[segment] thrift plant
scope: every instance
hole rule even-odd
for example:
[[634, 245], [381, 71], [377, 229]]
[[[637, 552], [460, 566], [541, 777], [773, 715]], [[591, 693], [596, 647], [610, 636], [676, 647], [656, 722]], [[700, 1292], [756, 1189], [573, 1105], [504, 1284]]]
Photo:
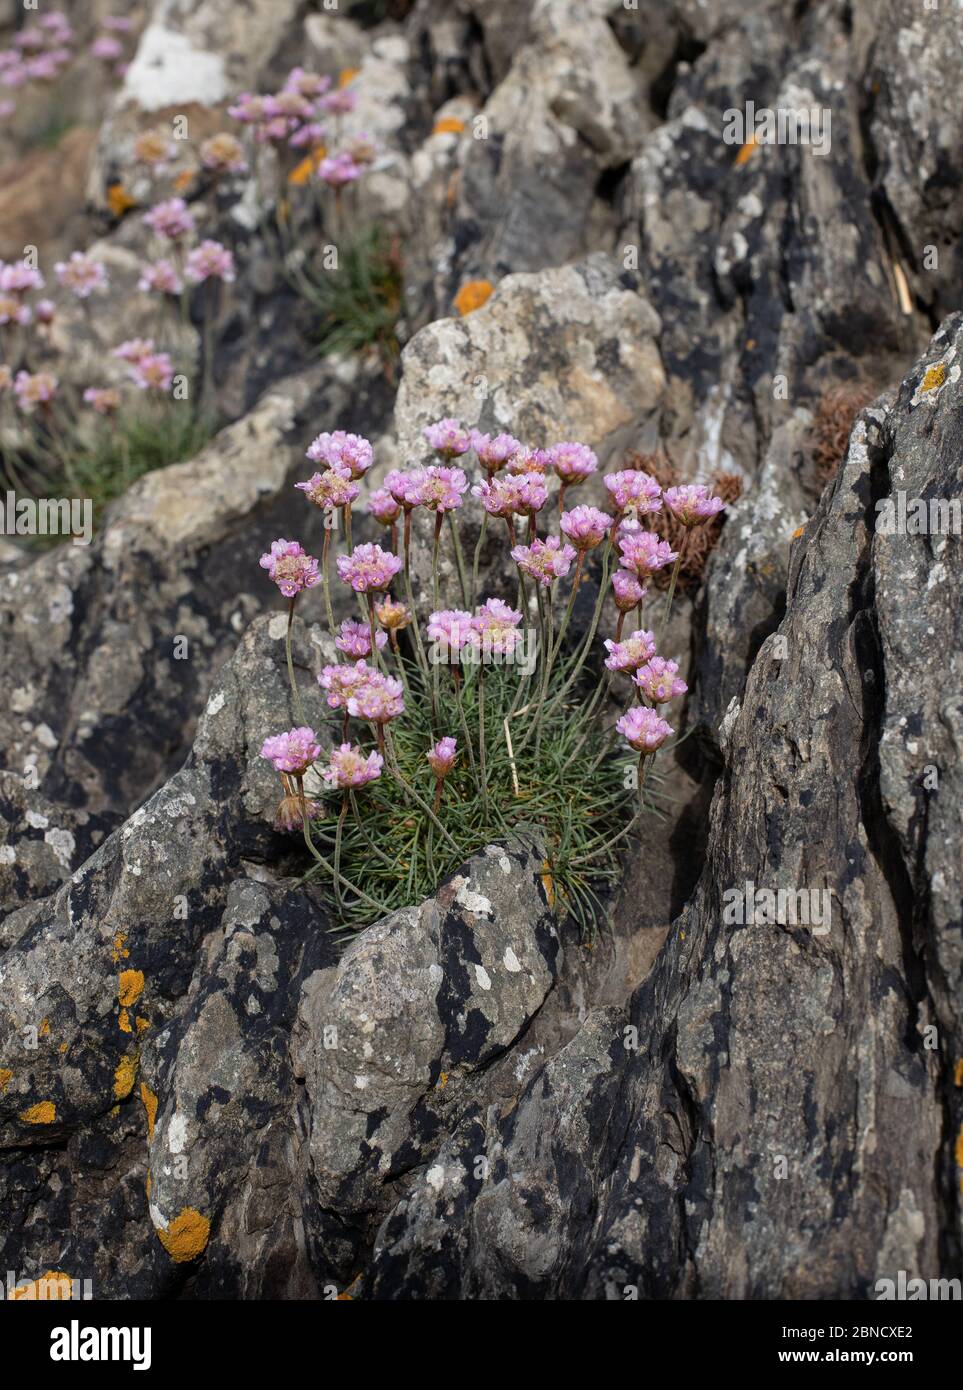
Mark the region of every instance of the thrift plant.
[[[605, 888], [616, 877], [618, 853], [641, 829], [656, 754], [676, 732], [659, 710], [687, 692], [675, 662], [659, 656], [654, 632], [624, 629], [629, 613], [640, 611], [650, 576], [671, 566], [677, 576], [680, 555], [640, 524], [639, 517], [669, 507], [688, 529], [716, 518], [724, 504], [697, 485], [662, 491], [655, 480], [637, 471], [605, 477], [612, 510], [566, 505], [566, 496], [599, 468], [594, 451], [577, 441], [534, 450], [507, 434], [490, 437], [445, 418], [423, 432], [439, 462], [388, 474], [380, 488], [369, 490], [365, 509], [386, 530], [385, 543], [352, 544], [352, 518], [374, 457], [368, 440], [340, 431], [321, 434], [306, 453], [318, 471], [297, 486], [319, 514], [320, 558], [295, 541], [279, 538], [259, 561], [288, 603], [287, 664], [297, 727], [268, 736], [261, 751], [281, 775], [281, 797], [274, 828], [300, 833], [341, 928], [354, 928], [424, 897], [473, 852], [520, 826], [540, 826], [548, 848], [545, 885], [586, 932], [605, 915]], [[299, 595], [318, 586], [337, 660], [323, 666], [317, 698], [303, 698], [292, 667], [291, 632]], [[479, 592], [479, 563], [489, 527], [500, 526], [515, 573], [510, 597]], [[414, 528], [432, 542], [430, 604], [420, 613], [411, 584]], [[482, 521], [470, 565], [458, 518], [469, 493], [482, 502]], [[571, 621], [580, 587], [598, 583], [593, 612], [583, 633], [573, 633]], [[443, 607], [439, 566], [444, 548], [451, 554], [461, 607]], [[334, 623], [333, 585], [354, 591], [359, 617]], [[662, 629], [668, 619], [675, 583], [670, 582]], [[615, 636], [598, 641], [601, 628], [612, 624]], [[473, 454], [477, 481], [465, 470]], [[626, 708], [611, 718], [612, 701]]]

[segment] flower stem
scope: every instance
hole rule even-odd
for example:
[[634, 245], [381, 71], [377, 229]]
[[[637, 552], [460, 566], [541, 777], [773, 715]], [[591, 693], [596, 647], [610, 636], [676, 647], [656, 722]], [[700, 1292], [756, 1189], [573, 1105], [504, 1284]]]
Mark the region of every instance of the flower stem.
[[474, 607], [478, 588], [478, 577], [481, 554], [486, 534], [488, 521], [488, 512], [484, 511], [477, 543], [474, 551], [473, 560], [469, 608]]
[[461, 544], [458, 526], [454, 511], [447, 513], [452, 537], [453, 545], [463, 604], [468, 608], [469, 598], [464, 556]]
[[398, 766], [394, 750], [393, 740], [389, 729], [385, 725], [385, 752], [390, 772], [408, 798], [416, 804], [424, 812], [457, 854], [461, 852], [457, 844], [434, 813], [429, 805], [406, 779]]
[[305, 717], [299, 689], [296, 682], [294, 671], [292, 648], [292, 629], [297, 597], [290, 599], [285, 639], [285, 647], [287, 667], [296, 715], [299, 721], [303, 726]]
[[478, 689], [479, 715], [478, 719], [480, 788], [482, 797], [484, 822], [487, 828], [489, 807], [488, 800], [486, 760], [485, 697], [485, 669], [483, 660], [479, 666]]
[[659, 632], [658, 645], [661, 648], [663, 638], [668, 624], [680, 569], [684, 556], [690, 532], [686, 529], [672, 572], [665, 607]]
[[330, 542], [330, 527], [326, 524], [330, 518], [327, 512], [324, 518], [325, 523], [322, 550], [322, 586], [327, 619], [330, 635], [334, 641], [336, 634], [331, 600], [329, 570]]

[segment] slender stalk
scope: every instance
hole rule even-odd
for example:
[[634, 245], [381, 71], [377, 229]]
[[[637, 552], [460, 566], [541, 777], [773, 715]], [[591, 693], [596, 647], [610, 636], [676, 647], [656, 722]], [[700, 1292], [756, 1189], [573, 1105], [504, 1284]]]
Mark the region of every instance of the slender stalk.
[[488, 521], [488, 512], [484, 511], [478, 538], [474, 552], [473, 559], [469, 608], [474, 607], [478, 589], [478, 577], [480, 562], [480, 558], [486, 534]]
[[306, 845], [314, 859], [334, 879], [336, 883], [382, 914], [387, 910], [385, 905], [371, 897], [362, 890], [357, 888], [334, 869], [317, 849], [313, 842], [307, 805], [303, 790], [303, 783], [299, 782], [298, 791], [302, 817], [303, 833]]
[[421, 808], [457, 854], [461, 853], [457, 844], [432, 810], [431, 806], [425, 801], [404, 776], [399, 767], [395, 755], [392, 736], [386, 725], [384, 729], [385, 737], [384, 744], [386, 758], [390, 772], [408, 798]]
[[451, 667], [452, 675], [455, 691], [456, 702], [463, 738], [467, 749], [470, 767], [477, 790], [481, 790], [473, 749], [473, 744], [463, 704], [462, 695], [463, 684], [460, 671], [457, 667]]
[[349, 798], [346, 790], [342, 798], [342, 802], [336, 829], [334, 856], [334, 885], [336, 904], [339, 912], [343, 911], [343, 905], [340, 892], [340, 866], [343, 825], [349, 808]]
[[292, 649], [292, 631], [296, 602], [296, 597], [289, 600], [288, 618], [285, 639], [285, 648], [288, 673], [296, 714], [300, 724], [304, 725], [305, 717], [299, 689], [295, 678]]
[[397, 868], [396, 862], [391, 860], [373, 841], [366, 828], [354, 791], [348, 791], [349, 798], [355, 821], [368, 847], [374, 855], [378, 859], [389, 868], [393, 870]]
[[452, 537], [456, 566], [459, 578], [462, 601], [465, 607], [469, 607], [469, 598], [464, 556], [459, 533], [458, 525], [454, 511], [449, 511], [448, 516], [449, 525]]
[[658, 644], [660, 648], [668, 624], [680, 569], [682, 564], [690, 532], [686, 529], [672, 572], [665, 607], [659, 632]]
[[333, 514], [325, 513], [324, 519], [325, 523], [322, 547], [322, 587], [328, 625], [332, 640], [336, 639], [336, 632], [331, 601], [329, 567], [330, 545], [330, 527], [326, 524]]
[[487, 782], [486, 757], [485, 700], [485, 668], [483, 660], [479, 666], [478, 687], [479, 713], [478, 725], [479, 733], [479, 769], [484, 821], [487, 827], [489, 808]]

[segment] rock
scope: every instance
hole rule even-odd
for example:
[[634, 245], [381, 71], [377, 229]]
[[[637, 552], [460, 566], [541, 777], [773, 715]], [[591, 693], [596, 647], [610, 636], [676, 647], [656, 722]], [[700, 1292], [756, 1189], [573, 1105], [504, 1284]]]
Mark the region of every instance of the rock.
[[0, 176], [6, 193], [0, 213], [0, 259], [15, 260], [23, 257], [26, 247], [36, 245], [45, 257], [72, 251], [85, 231], [85, 179], [95, 140], [95, 132], [89, 128], [76, 127], [67, 131], [55, 149], [39, 149], [4, 164]]
[[89, 814], [86, 810], [61, 807], [48, 802], [29, 787], [21, 777], [9, 772], [0, 772], [0, 914], [11, 911], [27, 900], [45, 897], [89, 857], [112, 826], [109, 820]]

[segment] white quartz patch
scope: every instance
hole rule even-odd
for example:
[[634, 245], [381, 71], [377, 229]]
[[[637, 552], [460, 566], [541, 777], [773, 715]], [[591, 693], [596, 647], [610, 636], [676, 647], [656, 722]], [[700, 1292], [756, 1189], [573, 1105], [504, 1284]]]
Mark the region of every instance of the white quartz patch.
[[196, 49], [185, 35], [154, 22], [144, 31], [136, 54], [126, 72], [123, 91], [125, 97], [134, 101], [146, 112], [193, 102], [213, 107], [230, 93], [223, 57], [218, 54]]

